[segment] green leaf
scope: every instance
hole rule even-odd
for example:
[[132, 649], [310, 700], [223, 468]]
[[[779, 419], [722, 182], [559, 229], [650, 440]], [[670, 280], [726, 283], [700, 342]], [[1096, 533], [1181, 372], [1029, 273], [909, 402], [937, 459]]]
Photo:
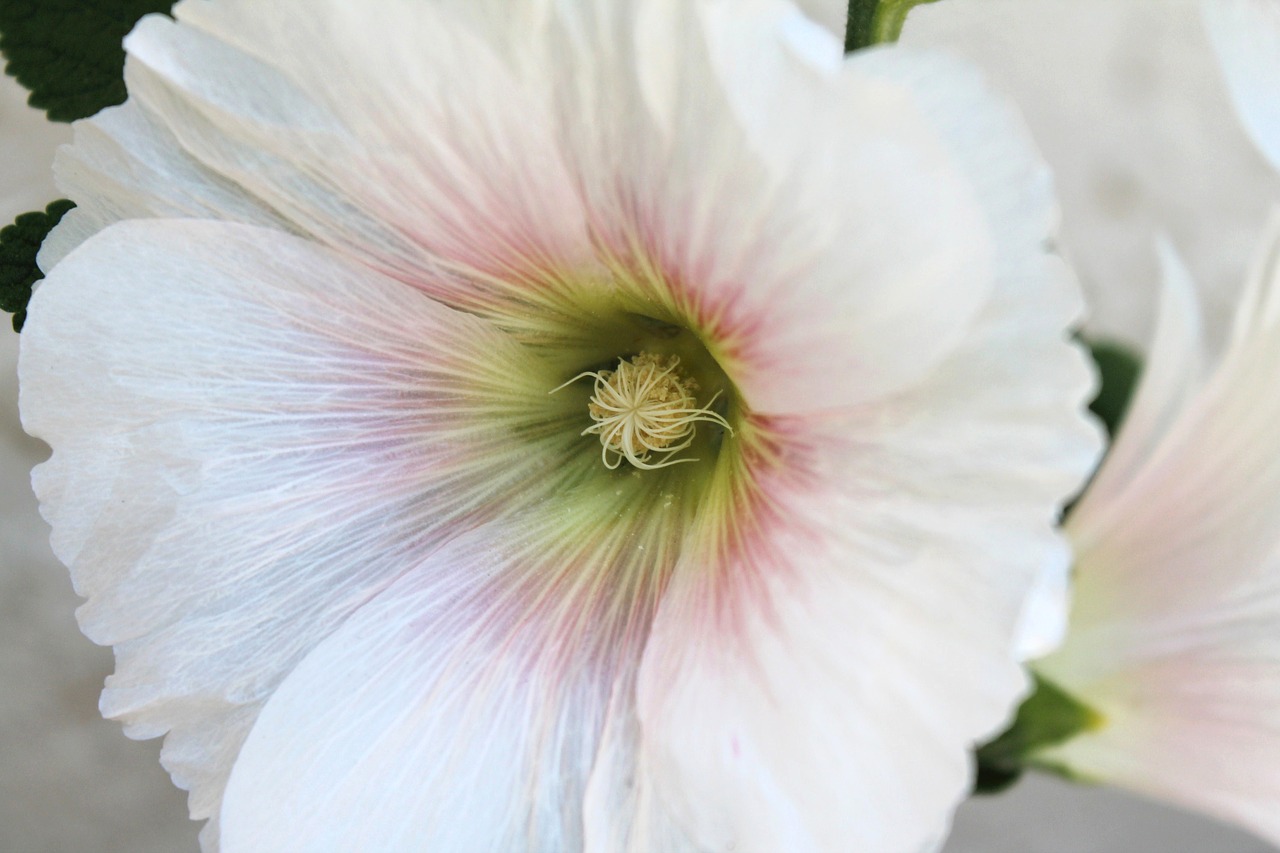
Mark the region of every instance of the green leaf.
[[899, 38], [903, 25], [910, 10], [917, 5], [937, 0], [850, 0], [845, 37], [845, 53], [880, 43], [893, 42]]
[[50, 203], [44, 212], [33, 212], [19, 215], [14, 223], [0, 230], [0, 309], [13, 315], [13, 329], [20, 332], [25, 321], [27, 305], [31, 297], [34, 284], [44, 277], [36, 262], [36, 256], [46, 236], [68, 211], [75, 207], [74, 203], [65, 199]]
[[[1107, 431], [1109, 439], [1113, 441], [1127, 411], [1141, 375], [1142, 363], [1138, 355], [1125, 345], [1110, 341], [1080, 341], [1087, 346], [1099, 372], [1100, 382], [1098, 393], [1089, 405], [1090, 410], [1101, 420]], [[1064, 507], [1062, 516], [1064, 520], [1069, 517], [1081, 497], [1088, 489], [1088, 485]]]
[[67, 122], [92, 115], [105, 107], [122, 103], [126, 98], [123, 71], [125, 56], [121, 42], [141, 17], [152, 12], [169, 12], [175, 0], [0, 0], [0, 49], [7, 61], [4, 71], [30, 91], [29, 105], [45, 110], [50, 120]]
[[1090, 405], [1090, 410], [1102, 420], [1107, 429], [1109, 436], [1114, 437], [1127, 411], [1141, 373], [1141, 360], [1131, 349], [1119, 343], [1107, 341], [1086, 342], [1101, 376], [1101, 385], [1098, 394]]
[[1021, 705], [1013, 723], [1003, 734], [977, 750], [977, 776], [974, 793], [983, 794], [998, 793], [1014, 783], [1029, 765], [1055, 769], [1036, 761], [1034, 754], [1039, 750], [1062, 743], [1081, 733], [1097, 729], [1105, 722], [1102, 716], [1038, 674], [1034, 674], [1034, 691]]

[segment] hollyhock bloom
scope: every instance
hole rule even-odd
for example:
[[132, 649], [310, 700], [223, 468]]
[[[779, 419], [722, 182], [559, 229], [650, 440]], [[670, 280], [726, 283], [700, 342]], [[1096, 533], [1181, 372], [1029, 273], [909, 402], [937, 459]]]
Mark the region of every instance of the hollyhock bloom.
[[[1147, 369], [1118, 440], [1066, 526], [1077, 552], [1076, 594], [1067, 642], [1036, 668], [1100, 714], [1099, 726], [1037, 757], [1090, 778], [1112, 782], [1238, 823], [1280, 844], [1280, 516], [1280, 400], [1273, 391], [1280, 372], [1280, 219], [1276, 213], [1255, 262], [1225, 351], [1214, 370], [1205, 377], [1200, 313], [1190, 276], [1167, 247], [1163, 252], [1165, 287]], [[1280, 167], [1280, 3], [1227, 0], [1204, 7], [1242, 121], [1265, 155]]]
[[57, 167], [62, 187], [80, 205], [48, 240], [22, 346], [22, 409], [27, 428], [54, 448], [34, 480], [59, 553], [84, 597], [82, 629], [118, 654], [101, 706], [137, 737], [167, 735], [162, 759], [207, 825], [204, 846], [223, 850], [902, 851], [939, 832], [969, 783], [968, 746], [1001, 724], [1026, 682], [1011, 650], [1023, 637], [1027, 596], [1069, 562], [1053, 520], [1094, 460], [1098, 436], [1079, 411], [1093, 380], [1065, 332], [1080, 308], [1072, 281], [1045, 249], [1053, 212], [1047, 176], [1015, 118], [965, 67], [889, 49], [843, 59], [839, 43], [783, 0], [604, 0], [594, 3], [296, 0], [187, 0], [168, 18], [146, 18], [127, 40], [129, 103], [82, 123]]
[[1236, 822], [1280, 844], [1280, 520], [1280, 398], [1273, 392], [1280, 369], [1280, 217], [1278, 213], [1239, 310], [1229, 346], [1213, 373], [1203, 378], [1199, 311], [1190, 278], [1169, 249], [1164, 251], [1165, 285], [1157, 330], [1140, 387], [1114, 447], [1066, 525], [1077, 555], [1071, 625], [1064, 645], [1035, 668], [1099, 715], [1097, 727], [1035, 757], [1084, 777], [1116, 784]]
[[[1078, 555], [1075, 601], [1067, 643], [1037, 668], [1101, 714], [1099, 727], [1037, 757], [1089, 777], [1112, 782], [1238, 823], [1280, 844], [1280, 576], [1280, 412], [1273, 389], [1280, 364], [1280, 214], [1275, 215], [1249, 279], [1226, 350], [1212, 373], [1204, 377], [1199, 307], [1191, 279], [1170, 250], [1164, 249], [1165, 289], [1146, 374], [1115, 446], [1067, 525]], [[1280, 168], [1280, 2], [1223, 0], [1203, 7], [1242, 122], [1264, 154]]]

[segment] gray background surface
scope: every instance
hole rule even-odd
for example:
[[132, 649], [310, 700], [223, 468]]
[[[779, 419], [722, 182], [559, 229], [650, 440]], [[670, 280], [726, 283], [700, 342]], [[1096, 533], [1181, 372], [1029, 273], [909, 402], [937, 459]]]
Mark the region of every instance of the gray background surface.
[[[1091, 328], [1141, 342], [1146, 337], [1155, 285], [1151, 240], [1156, 233], [1170, 234], [1202, 283], [1213, 329], [1220, 329], [1268, 206], [1280, 199], [1280, 181], [1268, 171], [1237, 129], [1192, 4], [1176, 0], [948, 0], [914, 12], [904, 41], [946, 47], [976, 59], [1020, 103], [1046, 155], [1058, 171], [1065, 209], [1064, 241], [1095, 307]], [[0, 689], [0, 850], [4, 853], [194, 853], [196, 827], [185, 819], [185, 796], [171, 786], [157, 762], [158, 742], [132, 743], [96, 713], [97, 694], [111, 666], [110, 651], [94, 647], [76, 631], [72, 612], [77, 603], [65, 572], [47, 550], [47, 533], [27, 486], [28, 471], [46, 452], [41, 444], [23, 435], [16, 414], [16, 335], [0, 333]], [[961, 809], [947, 853], [1250, 853], [1271, 847], [1210, 821], [1111, 791], [1083, 789], [1035, 778], [1002, 797], [972, 802]], [[53, 146], [69, 136], [22, 105], [22, 93], [6, 78], [0, 94], [0, 221], [56, 198], [47, 170]]]

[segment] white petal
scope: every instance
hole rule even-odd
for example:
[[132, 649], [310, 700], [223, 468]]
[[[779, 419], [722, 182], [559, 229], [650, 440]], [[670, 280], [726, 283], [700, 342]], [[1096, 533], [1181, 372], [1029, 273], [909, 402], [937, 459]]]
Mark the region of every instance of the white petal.
[[[154, 215], [173, 216], [174, 195], [194, 196], [187, 207], [213, 207], [216, 215], [247, 222], [264, 209], [299, 231], [453, 303], [482, 307], [521, 291], [530, 299], [538, 279], [552, 269], [578, 270], [589, 251], [581, 206], [554, 144], [553, 126], [541, 78], [519, 75], [498, 52], [497, 35], [477, 30], [485, 15], [466, 15], [442, 4], [386, 0], [373, 15], [338, 0], [216, 4], [199, 1], [176, 6], [177, 23], [160, 16], [145, 17], [127, 40], [128, 138], [110, 120], [89, 122], [101, 133], [120, 141], [138, 161], [152, 148], [166, 149], [158, 170], [143, 161], [137, 172], [107, 169], [99, 140], [87, 139], [66, 157], [67, 188], [75, 198], [85, 195], [117, 217], [141, 215], [130, 203], [138, 201]], [[183, 172], [181, 189], [150, 194], [155, 172]], [[238, 208], [224, 197], [228, 186], [241, 196]], [[441, 268], [467, 273], [466, 279], [440, 275]]]
[[[1275, 631], [1280, 621], [1280, 555], [1273, 555], [1258, 571], [1255, 582], [1240, 585], [1231, 599], [1209, 602], [1197, 616], [1143, 624], [1140, 636], [1121, 630], [1102, 648], [1090, 648], [1088, 653], [1121, 657], [1110, 674], [1070, 688], [1104, 716], [1104, 725], [1036, 758], [1066, 767], [1088, 779], [1121, 786], [1247, 827], [1275, 844], [1280, 844], [1280, 717], [1280, 644]], [[1083, 650], [1072, 644], [1064, 654], [1079, 655]], [[1047, 670], [1052, 676], [1059, 664], [1051, 659]], [[1102, 639], [1095, 631], [1087, 641]]]
[[561, 379], [482, 322], [435, 304], [416, 291], [279, 231], [191, 220], [120, 223], [100, 233], [59, 263], [36, 294], [22, 342], [22, 409], [25, 428], [54, 447], [53, 458], [34, 474], [43, 512], [53, 527], [53, 546], [87, 601], [78, 616], [93, 640], [116, 646], [117, 669], [103, 698], [103, 713], [125, 720], [132, 735], [146, 737], [173, 731], [163, 759], [181, 786], [193, 789], [192, 814], [201, 818], [216, 812], [222, 784], [257, 709], [293, 665], [355, 609], [410, 568], [444, 536], [490, 517], [515, 497], [534, 499], [561, 459], [556, 437], [528, 427], [546, 416], [547, 390]]
[[1152, 455], [1190, 400], [1201, 387], [1204, 356], [1202, 320], [1194, 283], [1171, 243], [1162, 240], [1158, 245], [1163, 282], [1154, 338], [1146, 355], [1139, 384], [1130, 403], [1121, 428], [1108, 452], [1106, 461], [1073, 511], [1075, 529], [1085, 531], [1107, 523], [1101, 519], [1109, 516], [1112, 522], [1126, 523], [1121, 515], [1116, 514], [1127, 488]]
[[[1175, 613], [1193, 613], [1252, 573], [1274, 546], [1275, 519], [1280, 517], [1280, 454], [1276, 442], [1280, 400], [1271, 390], [1280, 367], [1280, 216], [1270, 229], [1223, 360], [1153, 447], [1124, 483], [1115, 482], [1105, 509], [1088, 510], [1089, 494], [1082, 500], [1081, 511], [1067, 521], [1080, 566], [1071, 631], [1084, 637], [1093, 626], [1139, 625], [1148, 618], [1159, 620]], [[1177, 392], [1148, 394], [1141, 388], [1131, 416], [1141, 429], [1168, 417], [1163, 413]], [[1168, 352], [1176, 368], [1196, 363], [1196, 336], [1171, 331], [1169, 341], [1192, 348], [1191, 354]], [[1170, 367], [1154, 364], [1154, 354], [1148, 374], [1173, 389]], [[1176, 328], [1189, 329], [1188, 321], [1177, 318], [1189, 308], [1172, 309], [1165, 315]], [[1114, 483], [1106, 472], [1110, 459], [1097, 476], [1104, 485]], [[1119, 661], [1097, 661], [1104, 667]]]
[[[969, 360], [991, 339], [994, 324], [1027, 322], [1013, 319], [1019, 310], [1045, 321], [1043, 343], [1049, 347], [1060, 334], [1048, 325], [1068, 327], [1080, 322], [1083, 308], [1068, 271], [1058, 258], [1045, 253], [1044, 247], [1055, 240], [1058, 211], [1048, 170], [1038, 155], [1021, 120], [1011, 106], [990, 95], [985, 82], [970, 69], [942, 56], [894, 47], [859, 53], [852, 62], [867, 72], [907, 84], [958, 156], [978, 193], [996, 241], [995, 270], [999, 288], [994, 302], [977, 330], [978, 348], [969, 349], [970, 357], [956, 360], [972, 374], [957, 376], [945, 369], [943, 383], [934, 383], [935, 393], [949, 394], [951, 389], [981, 384], [1012, 395], [1014, 384], [995, 385], [995, 372], [984, 382], [979, 362]], [[1045, 562], [1021, 617], [1016, 656], [1023, 660], [1045, 655], [1060, 643], [1065, 632], [1069, 579], [1066, 565], [1058, 558]], [[1092, 396], [1092, 388], [1076, 358], [1059, 358], [1051, 379], [1046, 376], [1042, 388], [1057, 388], [1080, 399]], [[1009, 353], [1016, 347], [1013, 341], [1005, 341]], [[1038, 296], [1034, 281], [1043, 289]]]
[[[1021, 264], [1042, 264], [1057, 233], [1059, 213], [1050, 171], [1015, 105], [1005, 95], [998, 93], [975, 67], [948, 55], [894, 45], [859, 52], [848, 59], [850, 65], [864, 74], [907, 87], [918, 110], [927, 115], [977, 197], [989, 239], [993, 241], [995, 276], [1008, 289], [1012, 275], [1031, 276], [1028, 270], [1015, 268]], [[1078, 296], [1068, 322], [1079, 322], [1084, 307]]]
[[240, 187], [193, 159], [158, 119], [134, 98], [125, 104], [102, 111], [91, 120], [75, 123], [75, 144], [60, 148], [54, 165], [60, 189], [78, 202], [77, 208], [66, 216], [41, 248], [40, 265], [46, 272], [89, 236], [116, 221], [135, 218], [212, 218], [288, 229], [284, 221], [267, 206], [249, 196]]
[[1272, 0], [1212, 0], [1201, 4], [1218, 57], [1225, 73], [1230, 93], [1242, 122], [1257, 146], [1276, 168], [1280, 170], [1280, 4]]
[[797, 4], [803, 11], [817, 22], [825, 27], [837, 38], [843, 43], [847, 24], [849, 3], [845, 0], [796, 0]]
[[577, 78], [589, 67], [609, 86], [558, 85], [567, 116], [593, 116], [594, 122], [564, 121], [564, 131], [598, 240], [634, 308], [701, 331], [753, 410], [775, 412], [821, 411], [866, 401], [918, 380], [951, 351], [991, 290], [991, 240], [969, 182], [911, 93], [896, 83], [870, 79], [842, 63], [839, 43], [785, 2], [751, 1], [685, 4], [637, 3], [635, 13], [606, 4], [587, 7], [573, 30], [567, 21], [561, 73]]
[[1045, 656], [1060, 646], [1067, 633], [1070, 595], [1070, 559], [1065, 555], [1055, 555], [1042, 570], [1025, 603], [1019, 619], [1014, 646], [1014, 657], [1021, 661], [1029, 661]]
[[774, 447], [816, 447], [812, 457], [779, 449], [777, 482], [755, 481], [734, 513], [750, 520], [680, 566], [657, 618], [640, 677], [639, 705], [645, 755], [634, 798], [654, 798], [703, 848], [720, 851], [908, 851], [940, 835], [971, 782], [969, 748], [1004, 724], [1026, 685], [1015, 657], [1016, 632], [1027, 595], [1045, 562], [1067, 560], [1051, 526], [1066, 476], [1027, 483], [1023, 471], [995, 464], [992, 456], [972, 457], [953, 471], [933, 467], [941, 482], [927, 485], [902, 472], [922, 447], [875, 445], [877, 428], [873, 424], [841, 421], [816, 434], [780, 435]]
[[[644, 783], [706, 849], [721, 851], [904, 851], [940, 832], [971, 779], [966, 747], [999, 722], [1024, 685], [1014, 665], [992, 665], [1008, 652], [995, 636], [979, 637], [961, 620], [937, 619], [948, 611], [899, 588], [879, 588], [879, 577], [834, 583], [829, 577], [840, 563], [853, 563], [868, 576], [868, 563], [850, 550], [818, 551], [795, 540], [778, 542], [809, 561], [810, 574], [829, 576], [785, 587], [766, 583], [755, 594], [771, 599], [767, 606], [716, 599], [703, 590], [672, 589], [672, 596], [707, 596], [681, 612], [668, 608], [658, 623], [641, 684], [641, 713], [653, 770]], [[749, 610], [734, 624], [697, 625], [714, 619], [717, 608]], [[923, 584], [927, 567], [905, 565], [901, 584]], [[780, 566], [733, 564], [728, 570], [779, 573]], [[969, 594], [973, 591], [943, 582], [933, 585], [939, 594]]]
[[965, 345], [924, 385], [846, 418], [768, 422], [775, 432], [760, 463], [769, 474], [737, 492], [733, 517], [740, 520], [702, 555], [681, 565], [660, 611], [641, 672], [640, 715], [644, 753], [637, 765], [632, 805], [655, 801], [706, 849], [908, 851], [937, 838], [970, 785], [970, 746], [1002, 727], [1025, 686], [1017, 658], [1028, 597], [1047, 572], [1060, 576], [1068, 551], [1053, 530], [1060, 507], [1091, 469], [1099, 448], [1098, 431], [1080, 414], [1093, 383], [1082, 353], [1064, 341], [1064, 327], [1078, 310], [1078, 294], [1058, 263], [1035, 253], [1009, 259], [1008, 273]]
[[1060, 650], [1036, 665], [1047, 677], [1102, 714], [1103, 725], [1039, 756], [1088, 777], [1121, 785], [1243, 824], [1280, 844], [1280, 718], [1280, 551], [1280, 402], [1273, 389], [1280, 370], [1280, 221], [1277, 217], [1263, 246], [1225, 357], [1167, 428], [1148, 430], [1167, 416], [1174, 371], [1198, 359], [1198, 344], [1186, 316], [1188, 297], [1171, 288], [1147, 375], [1158, 390], [1140, 389], [1132, 418], [1150, 449], [1120, 459], [1123, 474], [1108, 478], [1109, 457], [1097, 480], [1110, 485], [1105, 506], [1071, 515], [1066, 527], [1077, 548], [1076, 593], [1068, 639]]
[[[234, 768], [223, 810], [225, 851], [419, 850], [563, 853], [584, 848], [584, 792], [609, 715], [632, 707], [635, 670], [657, 600], [679, 550], [687, 507], [675, 506], [687, 497], [635, 486], [635, 478], [623, 478], [576, 502], [560, 501], [462, 535], [431, 555], [355, 613], [287, 678], [263, 711]], [[610, 822], [627, 819], [624, 812], [604, 816]]]
[[596, 762], [589, 777], [584, 802], [584, 852], [589, 853], [706, 853], [710, 849], [696, 842], [661, 800], [653, 784], [649, 758], [641, 748], [642, 734], [634, 697], [634, 678], [625, 697], [615, 697], [606, 716]]
[[1066, 329], [1080, 314], [1079, 294], [1061, 263], [1043, 252], [1053, 214], [1047, 175], [1009, 111], [999, 107], [975, 114], [965, 106], [980, 102], [972, 75], [929, 73], [955, 64], [885, 51], [858, 60], [872, 73], [905, 80], [962, 156], [1000, 240], [995, 256], [996, 288], [957, 349], [921, 384], [844, 418], [769, 422], [779, 433], [764, 458], [777, 457], [782, 479], [742, 490], [741, 501], [759, 504], [758, 524], [726, 536], [702, 563], [683, 564], [664, 600], [642, 670], [640, 717], [644, 746], [631, 795], [642, 832], [662, 824], [644, 814], [667, 810], [700, 845], [715, 850], [912, 850], [937, 838], [970, 784], [969, 748], [1004, 724], [1025, 685], [1017, 660], [1030, 593], [1062, 570], [1067, 551], [1053, 531], [1062, 500], [1072, 495], [1095, 462], [1101, 437], [1081, 412], [1094, 387], [1083, 353], [1066, 342]]
[[[757, 410], [813, 411], [873, 398], [921, 377], [954, 346], [990, 289], [990, 243], [966, 182], [923, 113], [897, 85], [869, 82], [841, 66], [839, 43], [780, 0], [671, 5], [655, 1], [546, 9], [532, 3], [519, 49], [489, 11], [389, 0], [372, 16], [337, 1], [180, 3], [177, 25], [161, 17], [145, 19], [128, 40], [130, 105], [97, 120], [60, 168], [68, 192], [88, 209], [58, 233], [44, 260], [46, 268], [95, 227], [126, 216], [210, 215], [258, 223], [266, 216], [455, 304], [491, 315], [512, 301], [555, 300], [557, 291], [622, 284], [638, 309], [699, 328]], [[151, 163], [121, 169], [118, 149], [168, 151]], [[593, 254], [601, 250], [612, 271], [601, 270]]]

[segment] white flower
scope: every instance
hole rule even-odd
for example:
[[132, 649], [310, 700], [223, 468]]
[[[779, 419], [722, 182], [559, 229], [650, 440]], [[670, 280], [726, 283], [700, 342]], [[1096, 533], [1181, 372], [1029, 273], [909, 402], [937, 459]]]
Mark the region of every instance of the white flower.
[[[1012, 652], [1028, 592], [1068, 558], [1052, 521], [1093, 461], [1098, 439], [1079, 412], [1091, 375], [1064, 335], [1080, 306], [1065, 269], [1043, 250], [1053, 215], [1047, 176], [1011, 114], [958, 64], [887, 50], [843, 61], [839, 43], [780, 0], [603, 0], [599, 3], [297, 0], [187, 0], [171, 20], [146, 18], [127, 41], [130, 102], [82, 124], [58, 166], [62, 187], [79, 204], [41, 254], [50, 275], [33, 300], [21, 360], [24, 423], [55, 450], [34, 478], [57, 550], [84, 596], [82, 629], [118, 653], [101, 708], [140, 738], [167, 734], [163, 759], [221, 850], [900, 851], [938, 834], [969, 784], [969, 745], [998, 728], [1025, 686]], [[606, 421], [626, 399], [651, 407], [647, 419]]]
[[1035, 665], [1040, 672], [1100, 715], [1097, 727], [1035, 757], [1080, 775], [1172, 801], [1245, 826], [1280, 844], [1280, 396], [1275, 392], [1280, 363], [1280, 217], [1278, 213], [1239, 310], [1228, 349], [1211, 375], [1203, 377], [1200, 315], [1190, 278], [1169, 249], [1164, 249], [1165, 286], [1157, 328], [1141, 384], [1114, 447], [1066, 525], [1076, 552], [1075, 593], [1067, 640], [1059, 650]]
[[[1075, 593], [1067, 642], [1036, 668], [1102, 716], [1097, 728], [1037, 755], [1037, 759], [1236, 822], [1280, 844], [1280, 394], [1280, 217], [1276, 213], [1254, 265], [1225, 351], [1214, 370], [1205, 376], [1200, 311], [1191, 278], [1168, 246], [1162, 250], [1165, 286], [1153, 344], [1137, 395], [1114, 447], [1066, 525], [1077, 554]], [[1204, 7], [1242, 122], [1263, 152], [1280, 167], [1280, 2], [1253, 0], [1227, 0]]]

